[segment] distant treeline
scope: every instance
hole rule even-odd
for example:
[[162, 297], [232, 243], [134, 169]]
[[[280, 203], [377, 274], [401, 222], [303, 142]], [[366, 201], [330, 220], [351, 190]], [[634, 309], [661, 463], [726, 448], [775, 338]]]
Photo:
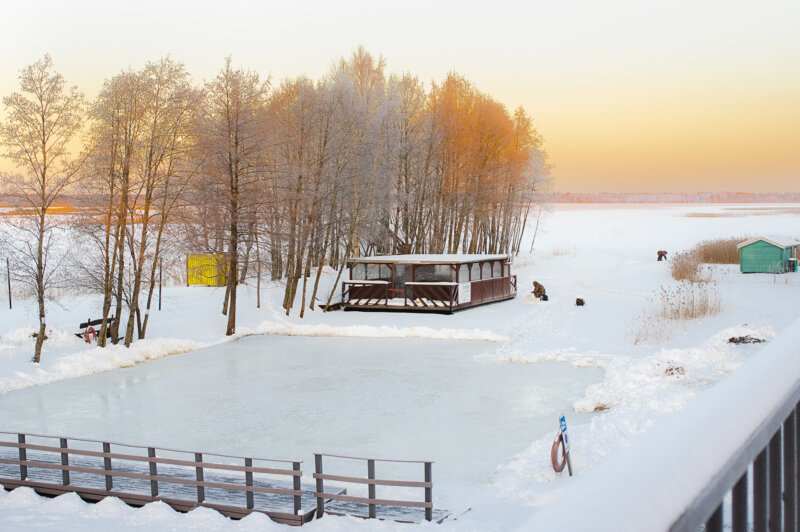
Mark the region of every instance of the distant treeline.
[[543, 194], [543, 201], [547, 203], [800, 203], [800, 192], [771, 192], [765, 193], [731, 192], [672, 193], [585, 193], [563, 192], [552, 192]]

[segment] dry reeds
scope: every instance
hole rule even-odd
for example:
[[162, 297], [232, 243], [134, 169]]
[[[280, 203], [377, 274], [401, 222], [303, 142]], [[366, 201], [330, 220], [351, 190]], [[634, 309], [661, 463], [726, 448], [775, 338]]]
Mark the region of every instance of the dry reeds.
[[676, 332], [681, 329], [683, 323], [689, 320], [712, 316], [721, 313], [723, 306], [714, 282], [696, 282], [682, 281], [677, 286], [668, 289], [662, 286], [656, 294], [648, 298], [649, 304], [638, 316], [633, 331], [633, 340], [635, 344], [666, 341]]
[[721, 238], [703, 241], [697, 244], [692, 250], [698, 257], [700, 262], [712, 264], [739, 264], [739, 251], [737, 247], [738, 244], [749, 239], [749, 237], [729, 238]]
[[662, 318], [673, 320], [687, 320], [716, 315], [722, 310], [721, 300], [714, 283], [704, 283], [682, 282], [672, 289], [661, 287], [655, 299], [657, 315]]
[[739, 251], [736, 245], [748, 239], [748, 237], [731, 237], [706, 240], [700, 242], [688, 251], [677, 253], [671, 261], [670, 266], [671, 276], [678, 281], [687, 281], [691, 283], [698, 283], [708, 282], [711, 273], [706, 274], [703, 270], [702, 264], [739, 264]]
[[672, 278], [678, 281], [687, 281], [691, 283], [703, 282], [705, 280], [702, 275], [701, 262], [694, 250], [678, 253], [670, 260], [670, 270]]

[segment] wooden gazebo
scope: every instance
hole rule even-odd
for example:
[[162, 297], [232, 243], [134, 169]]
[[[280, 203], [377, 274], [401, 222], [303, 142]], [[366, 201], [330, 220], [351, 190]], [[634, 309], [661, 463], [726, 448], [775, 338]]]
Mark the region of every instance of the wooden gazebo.
[[419, 254], [415, 255], [394, 255], [353, 258], [347, 261], [351, 279], [342, 283], [342, 305], [346, 309], [414, 310], [448, 312], [487, 303], [514, 298], [517, 292], [516, 276], [511, 274], [511, 261], [509, 255], [471, 254]]

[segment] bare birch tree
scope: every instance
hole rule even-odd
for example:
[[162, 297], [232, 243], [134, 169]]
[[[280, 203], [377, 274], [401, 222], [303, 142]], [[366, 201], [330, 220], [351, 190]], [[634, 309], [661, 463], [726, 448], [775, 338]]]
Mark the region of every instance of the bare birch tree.
[[70, 143], [78, 133], [83, 121], [84, 97], [77, 87], [67, 88], [63, 77], [54, 71], [50, 56], [46, 55], [42, 59], [22, 70], [19, 77], [20, 90], [2, 99], [8, 119], [0, 125], [0, 140], [6, 157], [20, 169], [21, 174], [10, 184], [21, 207], [22, 221], [17, 225], [26, 238], [18, 248], [24, 258], [24, 263], [20, 264], [23, 280], [33, 288], [38, 303], [39, 325], [32, 362], [39, 363], [46, 329], [45, 297], [55, 270], [50, 262], [53, 239], [53, 227], [47, 212], [54, 204], [62, 193], [77, 178], [81, 160], [70, 158]]

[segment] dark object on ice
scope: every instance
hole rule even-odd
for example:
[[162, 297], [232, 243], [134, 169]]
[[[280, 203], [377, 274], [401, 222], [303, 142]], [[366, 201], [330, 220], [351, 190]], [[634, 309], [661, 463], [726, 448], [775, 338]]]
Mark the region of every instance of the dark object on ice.
[[663, 250], [659, 250], [658, 252], [657, 250], [657, 259], [658, 261], [667, 260], [667, 251]]
[[673, 366], [671, 365], [666, 368], [664, 372], [666, 376], [674, 376], [685, 375], [685, 369], [681, 366]]
[[549, 301], [549, 297], [545, 294], [541, 296], [540, 300], [543, 301]]
[[534, 290], [532, 292], [535, 298], [547, 301], [546, 296], [546, 291], [543, 285], [536, 281], [534, 281], [533, 284]]
[[580, 298], [577, 298], [576, 301], [576, 306], [584, 306], [585, 304], [585, 303], [584, 299]]
[[747, 335], [743, 336], [728, 338], [728, 343], [735, 344], [743, 344], [762, 343], [766, 341], [765, 339], [758, 338]]

